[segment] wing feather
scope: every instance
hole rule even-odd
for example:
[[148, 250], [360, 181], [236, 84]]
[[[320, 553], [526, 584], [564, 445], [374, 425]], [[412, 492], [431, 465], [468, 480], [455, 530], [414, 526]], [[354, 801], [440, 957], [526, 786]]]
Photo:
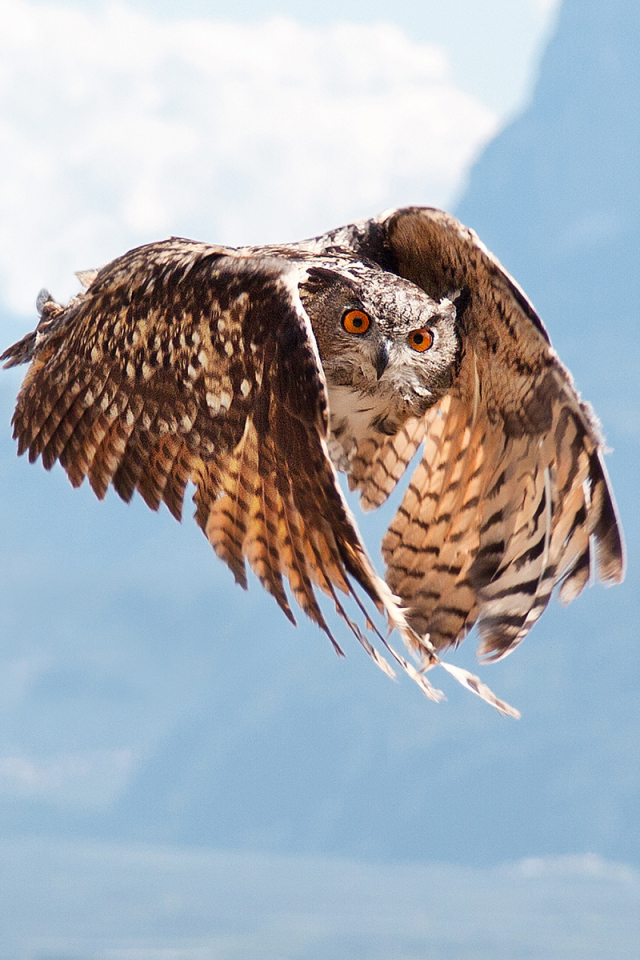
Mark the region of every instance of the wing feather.
[[348, 481], [351, 490], [359, 489], [361, 496], [361, 504], [364, 510], [374, 509], [384, 503], [402, 477], [428, 432], [432, 417], [430, 412], [425, 418], [410, 418], [394, 436], [384, 438], [381, 443], [367, 438], [360, 443], [352, 460]]
[[[460, 642], [477, 623], [484, 657], [499, 658], [514, 648], [542, 614], [556, 586], [564, 603], [579, 595], [595, 567], [604, 583], [620, 582], [624, 573], [624, 552], [617, 512], [602, 459], [603, 447], [598, 425], [552, 349], [546, 330], [524, 293], [472, 232], [446, 213], [425, 208], [406, 208], [285, 248], [231, 250], [177, 238], [135, 249], [102, 269], [82, 276], [86, 290], [63, 308], [42, 292], [38, 327], [2, 355], [8, 366], [30, 362], [12, 420], [19, 451], [50, 468], [59, 460], [75, 487], [87, 477], [98, 498], [112, 485], [125, 501], [138, 491], [153, 510], [163, 503], [180, 520], [187, 482], [195, 482], [196, 521], [241, 585], [246, 585], [246, 562], [293, 623], [285, 581], [300, 607], [337, 645], [318, 602], [317, 589], [331, 598], [340, 616], [382, 669], [393, 672], [345, 608], [339, 594], [349, 594], [365, 615], [365, 625], [430, 697], [438, 696], [424, 676], [391, 648], [368, 617], [354, 588], [359, 584], [427, 669], [440, 661], [435, 651]], [[455, 300], [462, 348], [452, 388], [424, 417], [407, 419], [395, 436], [361, 442], [352, 460], [349, 480], [367, 510], [385, 502], [422, 446], [416, 469], [383, 542], [388, 585], [374, 572], [337, 481], [326, 445], [328, 425], [326, 386], [315, 339], [296, 284], [313, 256], [326, 253], [334, 259], [363, 257], [417, 284], [435, 299]], [[514, 712], [467, 672], [443, 663], [460, 682], [507, 714]]]
[[[477, 621], [481, 637], [480, 653], [493, 659], [512, 651], [544, 611], [556, 586], [563, 603], [575, 598], [589, 580], [593, 559], [601, 581], [614, 584], [624, 577], [624, 549], [617, 512], [602, 460], [603, 442], [593, 414], [574, 389], [572, 379], [555, 354], [543, 324], [521, 289], [472, 232], [447, 213], [429, 208], [406, 208], [342, 228], [310, 243], [314, 250], [347, 248], [412, 281], [436, 299], [460, 297], [459, 326], [464, 349], [452, 391], [425, 417], [423, 454], [402, 503], [382, 544], [389, 584], [408, 606], [410, 623], [439, 649], [459, 643]], [[403, 432], [376, 445], [365, 441], [353, 459], [352, 486], [360, 488], [365, 508], [380, 504], [390, 493], [410, 456], [413, 446]], [[420, 428], [412, 426], [412, 438], [420, 438]]]
[[[327, 420], [326, 387], [315, 339], [298, 295], [296, 262], [227, 250], [176, 239], [135, 249], [86, 279], [88, 288], [64, 309], [43, 294], [40, 326], [2, 356], [8, 364], [32, 361], [17, 401], [13, 422], [19, 449], [49, 468], [59, 460], [76, 487], [87, 477], [98, 498], [104, 497], [110, 484], [126, 502], [138, 491], [153, 510], [163, 502], [179, 520], [187, 481], [195, 482], [196, 521], [241, 585], [246, 586], [245, 559], [290, 619], [294, 620], [284, 585], [285, 576], [300, 608], [334, 640], [316, 597], [316, 588], [328, 595], [360, 641], [383, 669], [391, 669], [348, 615], [337, 592], [355, 596], [355, 585], [362, 587], [407, 642], [428, 650], [410, 629], [385, 582], [374, 572], [341, 491], [326, 448]], [[415, 675], [422, 689], [430, 695], [430, 684]]]

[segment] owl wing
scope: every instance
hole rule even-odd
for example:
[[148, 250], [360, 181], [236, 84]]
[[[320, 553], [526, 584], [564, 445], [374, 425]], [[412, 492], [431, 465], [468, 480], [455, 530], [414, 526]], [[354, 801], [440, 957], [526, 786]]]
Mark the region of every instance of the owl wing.
[[514, 649], [544, 611], [556, 585], [562, 602], [570, 602], [588, 582], [594, 559], [599, 578], [609, 585], [621, 581], [625, 572], [622, 534], [603, 460], [603, 443], [595, 417], [574, 389], [571, 376], [555, 354], [543, 324], [521, 289], [472, 232], [447, 213], [427, 208], [408, 208], [336, 231], [317, 242], [348, 247], [417, 284], [432, 297], [457, 296], [462, 352], [454, 388], [420, 421], [410, 421], [398, 434], [379, 445], [362, 443], [353, 464], [352, 484], [361, 489], [364, 506], [376, 506], [387, 497], [423, 440], [424, 452], [382, 546], [390, 588], [409, 606], [408, 620], [420, 634], [428, 633], [437, 650], [460, 642], [477, 621], [481, 637], [480, 654], [495, 660]]
[[[295, 623], [282, 580], [285, 576], [298, 605], [325, 631], [339, 650], [319, 606], [315, 588], [328, 594], [372, 657], [388, 673], [392, 670], [342, 608], [337, 591], [356, 596], [353, 583], [360, 585], [410, 645], [418, 642], [385, 582], [375, 573], [341, 492], [326, 449], [327, 421], [326, 384], [310, 323], [298, 296], [296, 264], [282, 259], [248, 256], [186, 240], [174, 239], [134, 249], [87, 279], [88, 289], [65, 308], [43, 299], [39, 328], [2, 354], [7, 366], [31, 361], [12, 419], [20, 453], [28, 451], [31, 462], [40, 457], [48, 470], [59, 460], [75, 487], [87, 477], [98, 498], [104, 498], [110, 483], [126, 502], [137, 490], [153, 510], [164, 504], [180, 520], [186, 483], [195, 482], [196, 521], [241, 585], [246, 586], [245, 559], [290, 620]], [[428, 682], [386, 645], [430, 697], [437, 695]]]

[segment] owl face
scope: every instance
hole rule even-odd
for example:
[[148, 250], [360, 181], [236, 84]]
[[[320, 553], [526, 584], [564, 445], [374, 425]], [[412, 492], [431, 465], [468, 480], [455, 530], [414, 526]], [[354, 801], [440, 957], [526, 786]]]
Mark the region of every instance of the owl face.
[[386, 403], [395, 401], [407, 409], [407, 416], [422, 413], [450, 387], [460, 346], [456, 328], [456, 308], [449, 298], [436, 302], [412, 283], [377, 269], [360, 264], [342, 273], [322, 268], [311, 268], [300, 287], [301, 298], [311, 320], [329, 387], [348, 387], [363, 396], [384, 398]]

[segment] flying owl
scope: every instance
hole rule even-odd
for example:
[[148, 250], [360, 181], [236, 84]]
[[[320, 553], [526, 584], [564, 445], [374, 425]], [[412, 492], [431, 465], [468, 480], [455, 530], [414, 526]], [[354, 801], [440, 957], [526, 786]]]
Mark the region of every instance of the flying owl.
[[[380, 643], [431, 698], [440, 697], [425, 673], [437, 663], [504, 713], [517, 714], [473, 675], [440, 659], [441, 651], [456, 646], [477, 623], [482, 657], [495, 660], [514, 650], [544, 611], [556, 586], [564, 603], [580, 594], [594, 565], [605, 584], [621, 581], [624, 567], [622, 534], [602, 458], [603, 444], [596, 420], [553, 350], [543, 323], [520, 288], [472, 232], [444, 211], [406, 207], [291, 245], [229, 248], [175, 238], [135, 248], [98, 271], [79, 274], [85, 290], [63, 307], [42, 291], [38, 328], [3, 353], [6, 366], [30, 362], [12, 421], [19, 451], [50, 468], [59, 460], [75, 487], [87, 478], [100, 499], [111, 485], [126, 502], [138, 491], [153, 510], [163, 503], [180, 520], [187, 481], [194, 483], [195, 519], [242, 586], [247, 586], [245, 561], [295, 624], [284, 581], [301, 609], [340, 647], [322, 612], [316, 591], [324, 592], [377, 664], [392, 674]], [[418, 463], [382, 544], [386, 578], [375, 573], [335, 472], [343, 470], [365, 509], [378, 507], [390, 495], [414, 456]], [[359, 587], [402, 637], [418, 666], [397, 652], [366, 611]], [[363, 616], [360, 625], [343, 603], [348, 594]]]

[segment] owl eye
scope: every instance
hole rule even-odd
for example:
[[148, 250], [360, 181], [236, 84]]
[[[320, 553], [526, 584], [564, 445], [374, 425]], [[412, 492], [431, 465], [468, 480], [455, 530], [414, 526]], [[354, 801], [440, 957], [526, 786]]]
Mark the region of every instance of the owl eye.
[[432, 346], [434, 338], [432, 332], [426, 328], [421, 328], [411, 332], [408, 337], [408, 342], [413, 349], [419, 352], [424, 352]]
[[363, 310], [354, 309], [346, 312], [343, 317], [342, 322], [344, 329], [349, 333], [358, 335], [366, 333], [370, 325], [370, 318]]

